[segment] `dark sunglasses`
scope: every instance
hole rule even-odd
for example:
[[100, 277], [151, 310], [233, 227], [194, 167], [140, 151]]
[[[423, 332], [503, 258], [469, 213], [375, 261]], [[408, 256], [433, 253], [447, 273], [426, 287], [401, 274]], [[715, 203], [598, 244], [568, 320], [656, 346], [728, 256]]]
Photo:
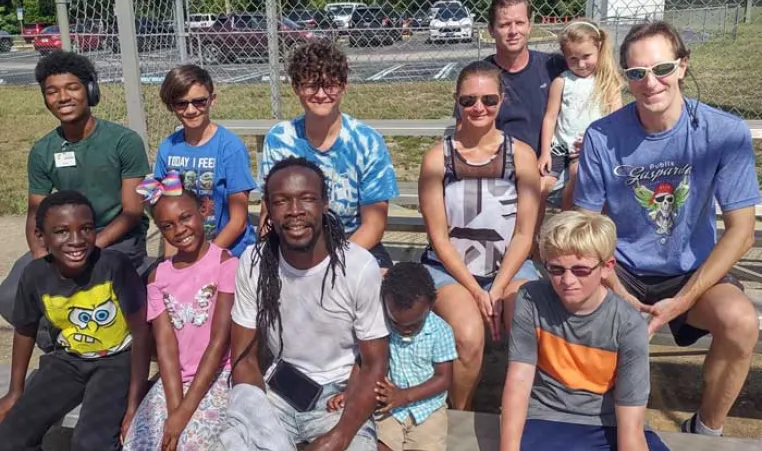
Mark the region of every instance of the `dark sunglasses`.
[[546, 264], [545, 267], [548, 273], [553, 276], [563, 276], [567, 270], [571, 272], [575, 277], [586, 277], [590, 275], [594, 270], [603, 264], [603, 262], [600, 262], [594, 266], [590, 267], [581, 265], [574, 266], [570, 268], [566, 268], [562, 266], [558, 265], [550, 265]]
[[196, 109], [202, 109], [207, 107], [209, 103], [209, 97], [203, 97], [201, 98], [196, 98], [188, 100], [183, 99], [179, 100], [173, 102], [172, 105], [175, 110], [181, 111], [185, 111], [191, 103]]
[[487, 95], [480, 96], [472, 95], [466, 95], [458, 97], [458, 104], [462, 107], [466, 108], [473, 107], [479, 100], [486, 107], [492, 107], [497, 106], [500, 100], [500, 96], [496, 94], [491, 94]]
[[630, 81], [636, 82], [645, 79], [645, 78], [649, 72], [653, 73], [655, 77], [660, 78], [667, 77], [676, 71], [679, 66], [681, 59], [678, 59], [673, 61], [667, 61], [658, 63], [650, 67], [634, 67], [623, 70], [625, 77]]

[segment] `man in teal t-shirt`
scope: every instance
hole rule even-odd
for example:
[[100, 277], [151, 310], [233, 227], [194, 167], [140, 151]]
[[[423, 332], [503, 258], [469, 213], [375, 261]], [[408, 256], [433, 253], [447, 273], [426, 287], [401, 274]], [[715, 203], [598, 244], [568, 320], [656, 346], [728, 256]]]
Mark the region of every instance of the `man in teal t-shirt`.
[[[7, 320], [11, 317], [14, 300], [19, 278], [25, 266], [34, 259], [46, 256], [47, 250], [35, 235], [35, 217], [37, 208], [43, 199], [55, 190], [75, 190], [85, 195], [93, 204], [96, 216], [96, 247], [113, 248], [126, 254], [137, 269], [143, 265], [146, 257], [146, 235], [148, 220], [144, 213], [141, 198], [135, 191], [136, 186], [150, 171], [143, 142], [137, 133], [120, 125], [97, 119], [91, 114], [91, 108], [98, 103], [97, 77], [94, 66], [86, 57], [68, 52], [56, 52], [39, 60], [35, 72], [47, 108], [60, 122], [59, 126], [34, 144], [28, 156], [28, 181], [29, 187], [26, 235], [30, 251], [18, 260], [0, 288], [0, 314]], [[53, 346], [47, 333], [38, 334], [38, 345], [43, 349]]]

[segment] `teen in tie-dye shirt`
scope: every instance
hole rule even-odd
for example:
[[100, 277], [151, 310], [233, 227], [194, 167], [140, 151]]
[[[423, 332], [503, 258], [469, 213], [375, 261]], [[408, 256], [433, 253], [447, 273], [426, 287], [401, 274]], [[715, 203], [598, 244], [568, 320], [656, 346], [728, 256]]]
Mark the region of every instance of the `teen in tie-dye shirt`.
[[[391, 159], [382, 136], [370, 126], [339, 111], [339, 107], [348, 78], [347, 57], [331, 43], [316, 42], [305, 45], [294, 52], [289, 64], [289, 73], [293, 88], [306, 112], [295, 119], [277, 124], [267, 134], [259, 167], [259, 180], [264, 184], [264, 177], [275, 163], [289, 156], [304, 157], [320, 166], [326, 175], [330, 193], [330, 206], [341, 218], [346, 232], [354, 242], [371, 251], [383, 269], [391, 266], [391, 259], [380, 242], [386, 225], [388, 202], [399, 194]], [[262, 218], [267, 213], [263, 205]]]

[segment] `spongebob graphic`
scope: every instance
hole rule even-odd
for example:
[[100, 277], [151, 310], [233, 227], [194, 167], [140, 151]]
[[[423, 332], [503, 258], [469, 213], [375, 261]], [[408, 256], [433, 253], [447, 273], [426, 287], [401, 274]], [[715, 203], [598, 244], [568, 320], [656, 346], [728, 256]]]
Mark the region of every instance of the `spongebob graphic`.
[[69, 297], [61, 296], [42, 295], [42, 300], [51, 324], [61, 331], [57, 339], [58, 343], [68, 351], [79, 355], [85, 358], [92, 358], [112, 354], [125, 349], [131, 342], [131, 337], [128, 325], [122, 313], [118, 299], [111, 282], [104, 282], [88, 289], [79, 291]]
[[[648, 216], [654, 223], [656, 227], [656, 234], [664, 236], [670, 236], [673, 230], [676, 218], [680, 209], [684, 204], [688, 197], [690, 188], [688, 177], [686, 174], [676, 188], [672, 184], [664, 182], [659, 183], [653, 191], [644, 186], [639, 183], [634, 187], [635, 197], [640, 205], [647, 210]], [[661, 239], [662, 244], [667, 241], [665, 237]]]

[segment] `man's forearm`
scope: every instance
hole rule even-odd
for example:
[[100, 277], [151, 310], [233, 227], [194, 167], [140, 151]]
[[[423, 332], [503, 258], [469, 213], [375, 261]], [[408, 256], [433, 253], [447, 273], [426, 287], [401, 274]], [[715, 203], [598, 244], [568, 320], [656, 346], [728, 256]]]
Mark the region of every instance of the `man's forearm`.
[[733, 267], [746, 253], [754, 244], [753, 231], [731, 227], [726, 230], [707, 258], [701, 265], [675, 297], [684, 300], [685, 311], [691, 308], [703, 294], [723, 277], [728, 274]]
[[339, 421], [332, 431], [340, 435], [347, 447], [357, 433], [361, 426], [369, 419], [376, 407], [376, 395], [375, 391], [376, 383], [382, 380], [386, 371], [386, 365], [385, 360], [379, 360], [372, 363], [368, 362], [364, 362], [360, 369], [357, 383], [353, 383], [349, 388], [345, 400], [345, 408]]
[[96, 246], [100, 248], [105, 248], [119, 241], [129, 232], [138, 225], [142, 218], [142, 215], [123, 212], [98, 233], [96, 239]]

